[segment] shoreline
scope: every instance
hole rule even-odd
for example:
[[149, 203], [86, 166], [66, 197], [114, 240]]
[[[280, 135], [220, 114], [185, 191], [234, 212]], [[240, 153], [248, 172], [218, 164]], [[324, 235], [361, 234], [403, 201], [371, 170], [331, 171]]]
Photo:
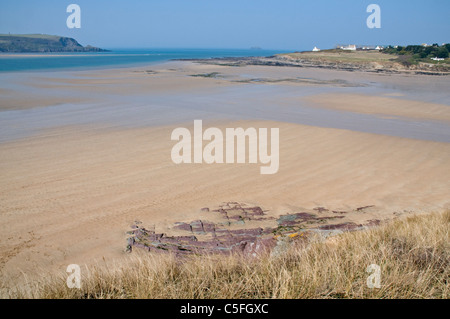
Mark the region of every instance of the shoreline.
[[[22, 128], [19, 133], [44, 129], [51, 123], [69, 125], [83, 125], [106, 121], [116, 125], [132, 123], [136, 126], [190, 122], [192, 116], [212, 118], [218, 113], [225, 119], [268, 119], [315, 126], [336, 128], [445, 142], [449, 142], [446, 126], [448, 122], [450, 104], [444, 91], [448, 81], [448, 77], [443, 81], [434, 76], [425, 81], [428, 76], [384, 75], [361, 72], [354, 73], [322, 69], [250, 65], [239, 67], [221, 66], [183, 61], [167, 61], [150, 65], [108, 69], [55, 72], [36, 72], [16, 73], [12, 82], [10, 75], [0, 74], [0, 82], [5, 81], [1, 90], [3, 107], [0, 107], [0, 114], [5, 111], [3, 121], [3, 141], [10, 127]], [[179, 114], [164, 112], [163, 104], [181, 107]], [[286, 115], [275, 110], [276, 104], [286, 110]], [[164, 116], [152, 122], [151, 117], [162, 112]], [[131, 113], [126, 117], [115, 115], [125, 112], [126, 107]], [[80, 117], [80, 106], [86, 116]], [[209, 102], [203, 99], [209, 95]], [[415, 123], [423, 125], [418, 128]], [[147, 108], [142, 106], [151, 103]], [[229, 94], [234, 97], [230, 101]]]
[[398, 63], [390, 66], [384, 65], [373, 65], [369, 63], [345, 62], [345, 63], [307, 58], [292, 59], [287, 54], [279, 54], [279, 55], [267, 57], [239, 57], [223, 58], [201, 59], [175, 59], [178, 61], [188, 61], [196, 63], [221, 66], [226, 66], [239, 67], [251, 65], [285, 67], [311, 68], [352, 72], [362, 72], [379, 74], [406, 75], [418, 75], [441, 76], [446, 76], [450, 75], [450, 66], [447, 71], [435, 71], [428, 67], [421, 67], [409, 68], [403, 67]]
[[[290, 54], [278, 54], [273, 56], [228, 57], [204, 58], [178, 58], [149, 62], [142, 62], [118, 64], [113, 64], [105, 66], [88, 66], [33, 69], [0, 71], [0, 74], [5, 73], [40, 72], [79, 71], [84, 71], [97, 70], [104, 71], [128, 68], [137, 68], [175, 62], [189, 62], [208, 65], [219, 66], [241, 67], [246, 66], [262, 66], [285, 67], [303, 68], [353, 72], [361, 72], [371, 74], [400, 75], [437, 76], [450, 76], [450, 67], [446, 67], [446, 71], [433, 70], [432, 67], [426, 67], [414, 66], [409, 68], [404, 67], [397, 63], [387, 66], [386, 64], [382, 66], [370, 63], [338, 62], [306, 58], [298, 59], [293, 59], [288, 56]], [[72, 53], [64, 54], [32, 54], [28, 53], [4, 54], [0, 54], [0, 58], [10, 58], [21, 57], [25, 58], [66, 57], [78, 57], [82, 56], [89, 57], [95, 56], [95, 54], [89, 54], [81, 53], [80, 55]], [[108, 54], [107, 56], [121, 56], [124, 54]]]

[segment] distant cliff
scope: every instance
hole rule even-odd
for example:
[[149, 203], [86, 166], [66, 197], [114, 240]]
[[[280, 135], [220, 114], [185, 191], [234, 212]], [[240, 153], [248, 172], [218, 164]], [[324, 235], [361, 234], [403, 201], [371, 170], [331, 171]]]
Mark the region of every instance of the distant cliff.
[[45, 52], [105, 52], [106, 50], [90, 46], [89, 45], [84, 47], [72, 38], [40, 34], [27, 34], [23, 35], [7, 34], [0, 34], [0, 52], [18, 53]]

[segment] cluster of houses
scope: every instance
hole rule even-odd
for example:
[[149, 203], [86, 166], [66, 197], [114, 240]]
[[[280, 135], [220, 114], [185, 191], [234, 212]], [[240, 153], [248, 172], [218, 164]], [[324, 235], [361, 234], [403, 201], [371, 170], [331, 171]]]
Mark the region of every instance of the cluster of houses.
[[[361, 50], [365, 51], [374, 50], [379, 51], [385, 48], [382, 46], [370, 46], [366, 45], [362, 46], [358, 46], [354, 44], [350, 44], [352, 45], [337, 45], [336, 48], [341, 50], [348, 51], [354, 51]], [[443, 58], [433, 57], [432, 60], [437, 61], [441, 61], [446, 60]], [[315, 46], [312, 51], [313, 52], [320, 52], [321, 50]], [[421, 45], [425, 47], [431, 46], [425, 43]], [[399, 46], [394, 46], [395, 49]]]
[[[383, 47], [381, 46], [370, 46], [366, 45], [362, 46], [357, 46], [356, 44], [353, 44], [349, 45], [339, 45], [335, 48], [340, 49], [346, 51], [368, 50], [377, 50], [379, 51], [383, 49]], [[317, 52], [321, 51], [320, 49], [315, 46], [312, 51], [313, 52]]]

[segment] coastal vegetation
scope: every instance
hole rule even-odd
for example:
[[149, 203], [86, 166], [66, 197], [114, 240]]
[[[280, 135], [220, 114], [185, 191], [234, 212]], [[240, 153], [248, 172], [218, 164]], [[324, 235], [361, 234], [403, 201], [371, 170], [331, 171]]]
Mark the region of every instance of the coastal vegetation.
[[406, 66], [415, 64], [416, 66], [420, 62], [424, 62], [428, 63], [435, 62], [439, 61], [431, 59], [445, 59], [441, 61], [449, 64], [448, 57], [449, 59], [450, 44], [445, 44], [441, 46], [437, 44], [431, 45], [419, 45], [397, 46], [388, 46], [381, 51], [386, 54], [394, 55], [398, 56], [397, 61]]
[[[29, 286], [10, 290], [10, 297], [15, 298], [202, 298], [387, 298], [449, 298], [450, 251], [449, 238], [450, 211], [412, 216], [396, 220], [368, 230], [350, 232], [305, 244], [303, 241], [293, 242], [289, 249], [278, 255], [265, 255], [255, 258], [233, 255], [191, 256], [181, 260], [169, 254], [132, 253], [128, 260], [117, 265], [102, 265], [82, 268], [81, 289], [69, 289], [66, 284], [67, 274], [62, 272], [60, 276], [45, 275], [38, 281], [30, 281]], [[380, 288], [368, 286], [368, 266], [376, 264], [380, 267]]]

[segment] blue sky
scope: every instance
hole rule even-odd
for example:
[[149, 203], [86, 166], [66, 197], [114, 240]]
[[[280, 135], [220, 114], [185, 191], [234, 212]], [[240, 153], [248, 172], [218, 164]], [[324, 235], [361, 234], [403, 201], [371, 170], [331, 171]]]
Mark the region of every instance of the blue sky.
[[[442, 43], [450, 42], [450, 0], [316, 0], [312, 1], [294, 0], [228, 0], [224, 1], [210, 0], [76, 0], [16, 0], [12, 1], [0, 0], [0, 33], [45, 33], [73, 37], [81, 43], [107, 48], [246, 48], [257, 46], [266, 49], [301, 50], [310, 49], [314, 46], [321, 48], [330, 48], [339, 43], [374, 44], [399, 44]], [[68, 29], [66, 25], [67, 16], [66, 7], [72, 3], [78, 4], [81, 8], [81, 29]], [[378, 4], [381, 8], [381, 29], [368, 29], [365, 21], [369, 15], [365, 10], [370, 3]]]

